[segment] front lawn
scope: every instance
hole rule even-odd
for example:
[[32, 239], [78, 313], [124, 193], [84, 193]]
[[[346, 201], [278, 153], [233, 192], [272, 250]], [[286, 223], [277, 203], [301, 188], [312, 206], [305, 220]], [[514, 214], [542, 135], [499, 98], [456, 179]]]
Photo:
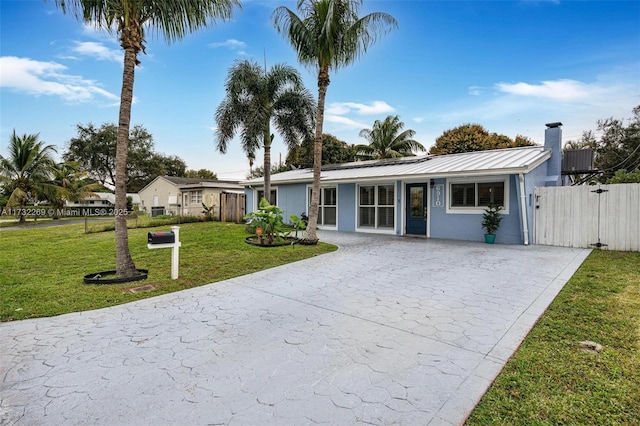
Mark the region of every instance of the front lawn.
[[[467, 421], [466, 425], [640, 425], [640, 253], [605, 251], [593, 251], [560, 293], [507, 364]], [[586, 352], [578, 343], [587, 340], [601, 344], [603, 348], [600, 352]]]
[[[95, 272], [115, 269], [115, 235], [114, 231], [84, 234], [84, 225], [70, 225], [47, 228], [0, 231], [0, 321], [7, 321], [50, 316], [111, 306], [219, 281], [300, 260], [335, 250], [335, 246], [323, 243], [316, 246], [299, 245], [271, 248], [254, 247], [243, 242], [246, 235], [244, 225], [215, 222], [180, 224], [180, 267], [178, 280], [171, 280], [171, 249], [148, 250], [147, 245], [147, 232], [157, 230], [169, 230], [170, 226], [129, 230], [129, 245], [136, 267], [149, 270], [148, 280], [125, 284], [103, 285], [88, 285], [83, 283], [83, 276]], [[155, 290], [133, 293], [128, 290], [151, 284]]]

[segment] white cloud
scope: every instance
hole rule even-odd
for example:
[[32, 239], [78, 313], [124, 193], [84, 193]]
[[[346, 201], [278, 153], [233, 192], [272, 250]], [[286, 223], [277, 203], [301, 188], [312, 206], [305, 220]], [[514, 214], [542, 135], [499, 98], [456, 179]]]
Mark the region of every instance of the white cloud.
[[601, 93], [603, 89], [596, 84], [587, 84], [574, 80], [562, 79], [553, 81], [544, 81], [540, 84], [533, 84], [521, 82], [511, 84], [502, 82], [495, 84], [499, 91], [509, 94], [521, 96], [525, 96], [550, 99], [564, 101], [572, 101], [590, 98]]
[[482, 94], [483, 90], [483, 88], [479, 86], [470, 86], [468, 89], [468, 93], [473, 96], [478, 96]]
[[110, 40], [115, 41], [115, 36], [111, 34], [105, 29], [99, 26], [94, 22], [83, 22], [82, 33], [91, 38], [103, 40]]
[[395, 111], [395, 109], [383, 101], [374, 101], [368, 105], [360, 103], [349, 102], [339, 103], [331, 103], [326, 110], [328, 114], [339, 115], [347, 114], [351, 112], [354, 112], [361, 115], [373, 115], [385, 113], [390, 113]]
[[522, 82], [510, 84], [501, 82], [494, 85], [498, 90], [491, 94], [487, 93], [471, 98], [465, 96], [425, 111], [413, 119], [426, 135], [423, 140], [434, 140], [444, 131], [468, 123], [479, 123], [491, 132], [502, 133], [514, 138], [517, 134], [531, 137], [535, 142], [542, 143], [544, 139], [544, 123], [559, 121], [563, 123], [563, 137], [565, 141], [579, 138], [583, 131], [595, 129], [597, 120], [610, 117], [625, 118], [630, 116], [632, 108], [636, 105], [640, 88], [637, 79], [637, 65], [624, 68], [617, 68], [588, 82], [564, 79], [531, 83]]
[[245, 42], [234, 39], [229, 39], [223, 42], [219, 42], [209, 43], [208, 46], [212, 48], [225, 47], [233, 50], [242, 49], [246, 47], [247, 45]]
[[356, 121], [349, 118], [337, 115], [330, 114], [326, 114], [324, 118], [326, 122], [331, 123], [338, 124], [342, 125], [340, 130], [351, 129], [359, 129], [367, 128], [371, 126], [371, 124], [367, 124]]
[[83, 77], [66, 74], [67, 67], [59, 63], [38, 61], [27, 58], [22, 58], [11, 56], [0, 57], [0, 86], [8, 88], [18, 92], [24, 92], [28, 94], [37, 96], [41, 95], [58, 96], [70, 103], [77, 103], [101, 100], [108, 100], [112, 104], [118, 101], [119, 97], [101, 88], [95, 81], [83, 79]]
[[81, 42], [75, 41], [76, 46], [72, 48], [73, 52], [78, 54], [95, 58], [99, 60], [113, 61], [119, 63], [123, 63], [123, 52], [119, 49], [111, 49], [105, 46], [101, 43], [93, 42]]

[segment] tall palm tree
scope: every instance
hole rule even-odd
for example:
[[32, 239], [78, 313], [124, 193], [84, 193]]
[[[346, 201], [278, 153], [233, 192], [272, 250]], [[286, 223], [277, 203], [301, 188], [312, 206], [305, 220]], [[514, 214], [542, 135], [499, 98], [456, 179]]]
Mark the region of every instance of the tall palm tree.
[[369, 47], [377, 41], [378, 37], [397, 27], [397, 21], [390, 14], [375, 12], [359, 18], [358, 13], [363, 0], [298, 0], [297, 6], [300, 16], [285, 6], [277, 7], [272, 15], [273, 22], [278, 32], [286, 34], [287, 39], [297, 52], [299, 61], [317, 72], [318, 92], [314, 146], [313, 186], [307, 231], [307, 239], [311, 242], [317, 242], [317, 225], [322, 155], [322, 136], [326, 93], [330, 82], [329, 71], [348, 66], [366, 52]]
[[9, 195], [7, 204], [8, 208], [19, 206], [20, 223], [25, 223], [25, 211], [27, 203], [30, 199], [35, 199], [43, 193], [46, 183], [50, 179], [54, 165], [53, 155], [56, 151], [53, 145], [45, 145], [39, 138], [39, 134], [25, 134], [19, 137], [14, 130], [10, 139], [8, 157], [0, 156], [0, 183]]
[[415, 131], [408, 129], [403, 131], [404, 125], [397, 116], [387, 116], [384, 121], [376, 120], [373, 125], [373, 129], [362, 129], [358, 135], [369, 141], [369, 145], [359, 145], [356, 147], [358, 151], [357, 155], [363, 159], [385, 159], [389, 158], [413, 156], [415, 155], [414, 151], [425, 152], [426, 150], [424, 146], [411, 138], [415, 135]]
[[124, 51], [124, 62], [120, 103], [116, 153], [115, 191], [116, 263], [116, 273], [118, 277], [130, 277], [139, 275], [129, 252], [126, 216], [126, 190], [128, 145], [135, 67], [139, 64], [138, 53], [145, 52], [146, 30], [153, 30], [168, 43], [180, 40], [189, 33], [213, 23], [218, 19], [227, 20], [231, 18], [234, 6], [239, 6], [238, 0], [56, 0], [56, 4], [65, 12], [69, 9], [76, 18], [91, 23], [116, 34]]
[[270, 193], [271, 145], [274, 137], [270, 130], [272, 121], [289, 149], [295, 148], [303, 138], [311, 136], [313, 119], [315, 111], [315, 103], [311, 94], [304, 86], [298, 71], [292, 67], [280, 64], [274, 66], [268, 71], [255, 62], [244, 60], [235, 63], [229, 70], [225, 86], [226, 96], [216, 110], [215, 118], [217, 123], [217, 148], [222, 153], [226, 152], [228, 144], [239, 131], [242, 148], [251, 162], [255, 159], [255, 153], [262, 146], [264, 150], [264, 193], [268, 200]]

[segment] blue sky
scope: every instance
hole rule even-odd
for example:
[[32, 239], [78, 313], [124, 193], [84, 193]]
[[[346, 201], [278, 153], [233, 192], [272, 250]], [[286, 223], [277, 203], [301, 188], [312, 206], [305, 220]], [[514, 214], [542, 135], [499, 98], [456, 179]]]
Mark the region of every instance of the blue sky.
[[[490, 131], [514, 137], [520, 134], [542, 143], [546, 122], [562, 121], [564, 141], [579, 138], [584, 130], [595, 130], [598, 118], [630, 118], [632, 108], [640, 103], [640, 1], [468, 1], [366, 0], [362, 13], [377, 11], [389, 13], [399, 21], [399, 28], [380, 40], [357, 63], [330, 74], [324, 130], [349, 143], [366, 143], [357, 134], [388, 115], [399, 115], [406, 127], [416, 131], [416, 139], [429, 148], [444, 131], [466, 123], [480, 123]], [[280, 5], [296, 8], [293, 1], [246, 0], [230, 22], [221, 22], [171, 45], [148, 34], [147, 55], [140, 55], [141, 65], [136, 71], [132, 124], [140, 124], [153, 134], [157, 152], [182, 157], [191, 169], [207, 168], [218, 173], [219, 178], [244, 178], [250, 166], [238, 143], [232, 143], [226, 155], [215, 152], [213, 115], [224, 95], [224, 81], [229, 67], [238, 59], [253, 59], [266, 64], [285, 63], [298, 67], [310, 91], [317, 96], [316, 73], [299, 65], [293, 50], [271, 24], [271, 12]], [[0, 153], [5, 156], [12, 129], [19, 133], [40, 133], [40, 138], [64, 152], [68, 140], [76, 135], [76, 124], [117, 122], [123, 53], [113, 37], [88, 27], [56, 9], [53, 1], [0, 1], [0, 62], [1, 104]], [[277, 136], [271, 158], [286, 157], [286, 150]]]

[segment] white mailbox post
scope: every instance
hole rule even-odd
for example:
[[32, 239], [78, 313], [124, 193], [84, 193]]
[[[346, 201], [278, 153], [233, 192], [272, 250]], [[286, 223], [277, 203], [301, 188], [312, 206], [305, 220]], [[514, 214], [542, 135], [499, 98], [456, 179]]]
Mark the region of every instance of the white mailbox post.
[[179, 237], [179, 231], [180, 227], [177, 226], [173, 226], [170, 233], [166, 232], [152, 232], [148, 233], [148, 249], [172, 248], [171, 269], [171, 278], [175, 280], [178, 278], [179, 272], [179, 248], [181, 244]]

